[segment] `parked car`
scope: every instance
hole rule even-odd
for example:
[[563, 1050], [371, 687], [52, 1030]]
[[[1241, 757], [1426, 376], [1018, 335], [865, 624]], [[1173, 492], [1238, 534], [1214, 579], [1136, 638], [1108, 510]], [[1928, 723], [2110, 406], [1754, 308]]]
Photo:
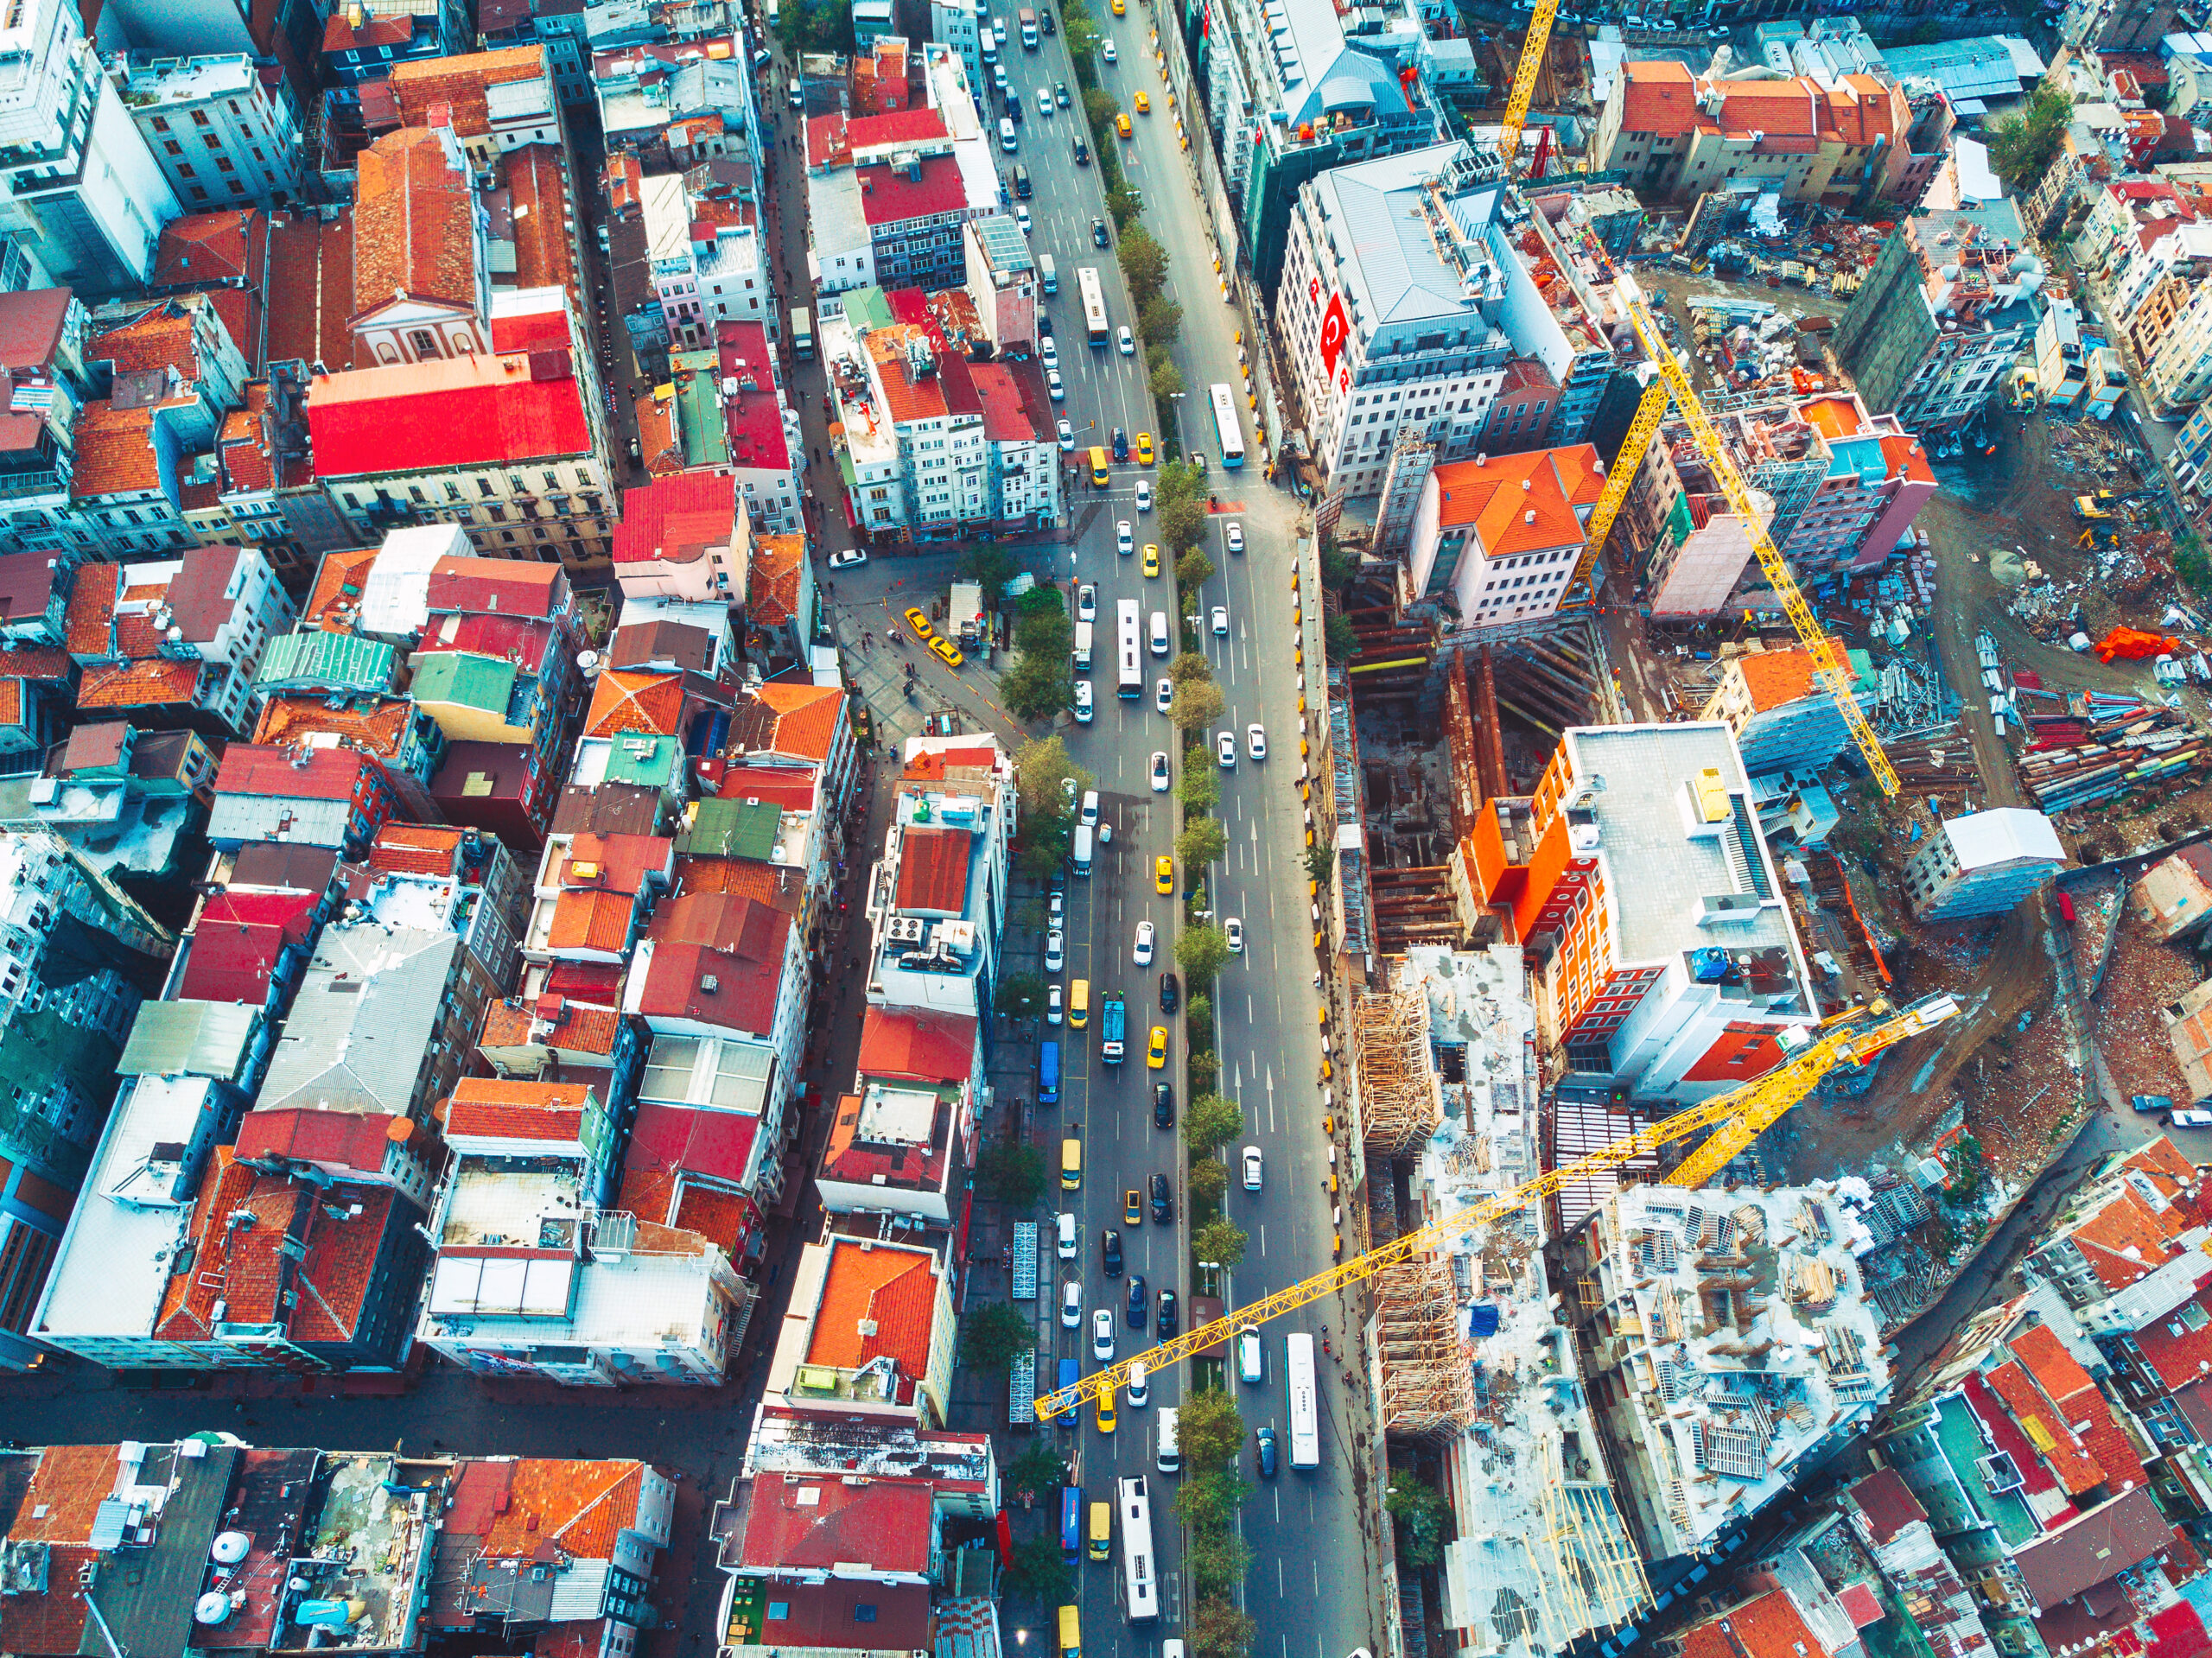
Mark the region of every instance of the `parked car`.
[[1174, 1096], [1172, 1085], [1165, 1082], [1155, 1083], [1154, 1092], [1154, 1116], [1156, 1128], [1171, 1128], [1174, 1122]]

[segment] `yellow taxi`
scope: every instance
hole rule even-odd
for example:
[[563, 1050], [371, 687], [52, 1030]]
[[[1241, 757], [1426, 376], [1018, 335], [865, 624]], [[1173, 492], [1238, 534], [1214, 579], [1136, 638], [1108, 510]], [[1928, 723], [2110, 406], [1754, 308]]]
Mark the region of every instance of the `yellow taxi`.
[[1147, 1067], [1155, 1070], [1163, 1069], [1166, 1062], [1167, 1042], [1167, 1032], [1164, 1026], [1151, 1026], [1147, 1054]]
[[1126, 140], [1133, 136], [1133, 125], [1129, 118], [1126, 112], [1116, 113], [1115, 124], [1118, 136]]
[[1155, 885], [1157, 892], [1161, 894], [1172, 894], [1173, 888], [1173, 867], [1172, 859], [1165, 854], [1155, 858]]
[[933, 629], [925, 612], [918, 607], [910, 607], [905, 613], [905, 619], [917, 638], [925, 641], [933, 637]]
[[1143, 549], [1142, 574], [1147, 578], [1157, 577], [1160, 572], [1160, 550], [1157, 543], [1147, 543]]
[[1150, 106], [1148, 95], [1146, 92], [1140, 90], [1134, 94], [1133, 102], [1135, 108], [1139, 114], [1149, 113]]
[[1096, 1407], [1096, 1425], [1097, 1432], [1103, 1435], [1112, 1435], [1116, 1431], [1117, 1420], [1114, 1392], [1109, 1391], [1101, 1395]]
[[1126, 16], [1126, 0], [1112, 0], [1113, 16]]
[[1148, 466], [1154, 463], [1154, 453], [1152, 435], [1147, 431], [1141, 431], [1136, 435], [1135, 450], [1137, 461], [1140, 465]]
[[964, 659], [963, 652], [949, 640], [942, 638], [932, 638], [929, 642], [929, 649], [950, 666], [957, 667], [961, 666]]
[[1126, 1189], [1125, 1192], [1124, 1214], [1125, 1226], [1135, 1227], [1141, 1225], [1142, 1218], [1141, 1193], [1136, 1189]]

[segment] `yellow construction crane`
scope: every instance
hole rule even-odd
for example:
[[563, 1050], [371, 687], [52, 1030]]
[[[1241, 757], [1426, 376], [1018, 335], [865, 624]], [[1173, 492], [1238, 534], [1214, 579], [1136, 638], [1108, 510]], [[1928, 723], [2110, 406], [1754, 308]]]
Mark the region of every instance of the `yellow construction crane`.
[[[1952, 997], [1936, 994], [1896, 1013], [1881, 1004], [1840, 1015], [1821, 1034], [1807, 1039], [1767, 1074], [1507, 1191], [1452, 1214], [1103, 1369], [1035, 1401], [1039, 1420], [1053, 1417], [1123, 1386], [1133, 1365], [1142, 1363], [1150, 1375], [1231, 1337], [1238, 1328], [1268, 1320], [1428, 1252], [1592, 1175], [1616, 1169], [1710, 1126], [1717, 1131], [1669, 1177], [1670, 1184], [1693, 1188], [1702, 1184], [1805, 1097], [1838, 1063], [1860, 1064], [1888, 1047], [1956, 1016], [1961, 1009]], [[1860, 1021], [1871, 1012], [1881, 1020], [1870, 1026]]]
[[1497, 155], [1510, 173], [1517, 162], [1521, 138], [1533, 98], [1535, 83], [1545, 60], [1548, 39], [1558, 9], [1558, 0], [1536, 0], [1525, 29], [1524, 39], [1503, 123]]
[[1652, 441], [1656, 439], [1671, 399], [1669, 386], [1664, 378], [1655, 374], [1645, 388], [1626, 436], [1617, 453], [1613, 467], [1585, 530], [1586, 548], [1566, 591], [1571, 601], [1586, 601], [1595, 594], [1591, 581], [1608, 537]]

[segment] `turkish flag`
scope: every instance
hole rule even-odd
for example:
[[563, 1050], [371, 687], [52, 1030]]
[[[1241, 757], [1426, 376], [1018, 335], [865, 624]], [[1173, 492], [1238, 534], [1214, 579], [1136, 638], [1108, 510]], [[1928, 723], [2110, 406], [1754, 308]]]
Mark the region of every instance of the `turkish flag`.
[[1332, 295], [1320, 328], [1319, 346], [1325, 375], [1332, 375], [1348, 332], [1348, 321], [1341, 295]]

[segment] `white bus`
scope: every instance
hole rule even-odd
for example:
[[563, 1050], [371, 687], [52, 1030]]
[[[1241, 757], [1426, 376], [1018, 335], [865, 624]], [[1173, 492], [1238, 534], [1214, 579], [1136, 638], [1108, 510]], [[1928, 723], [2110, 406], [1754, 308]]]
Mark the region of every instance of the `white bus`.
[[1232, 391], [1227, 384], [1217, 383], [1210, 386], [1209, 396], [1224, 467], [1230, 469], [1240, 468], [1244, 463], [1245, 451], [1240, 420]]
[[1158, 1617], [1157, 1585], [1147, 1480], [1142, 1476], [1116, 1481], [1120, 1513], [1127, 1618], [1133, 1623], [1154, 1622]]
[[1124, 699], [1138, 699], [1143, 695], [1143, 674], [1141, 664], [1141, 609], [1138, 600], [1122, 599], [1116, 603], [1118, 664], [1118, 696]]
[[1095, 267], [1079, 267], [1077, 272], [1080, 294], [1090, 343], [1095, 346], [1103, 346], [1108, 342], [1109, 330], [1107, 316], [1098, 272]]
[[1287, 1402], [1289, 1444], [1289, 1465], [1294, 1469], [1312, 1470], [1319, 1467], [1319, 1445], [1313, 1337], [1299, 1332], [1287, 1337]]

